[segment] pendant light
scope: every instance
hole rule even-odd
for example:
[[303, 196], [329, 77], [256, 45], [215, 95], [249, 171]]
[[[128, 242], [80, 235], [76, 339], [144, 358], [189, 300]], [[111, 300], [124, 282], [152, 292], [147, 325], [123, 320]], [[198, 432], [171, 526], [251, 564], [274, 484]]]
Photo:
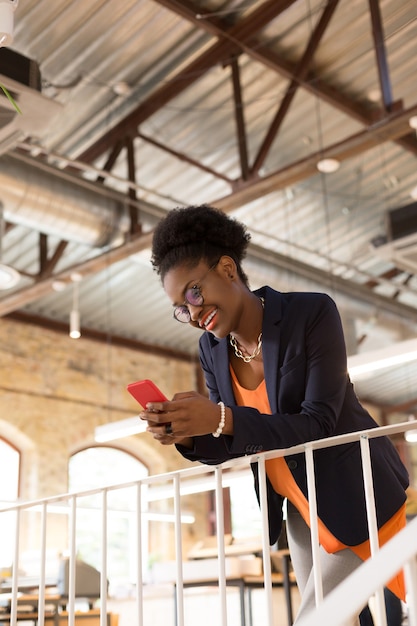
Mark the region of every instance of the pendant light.
[[3, 214], [3, 208], [0, 203], [0, 290], [4, 290], [12, 288], [17, 285], [20, 279], [20, 275], [19, 272], [10, 266], [3, 263], [2, 264], [3, 241], [5, 230], [5, 224]]
[[81, 337], [80, 323], [79, 300], [79, 283], [82, 278], [80, 274], [75, 274], [75, 273], [71, 275], [71, 279], [73, 282], [73, 298], [72, 309], [70, 312], [70, 321], [69, 336], [73, 339], [77, 339]]

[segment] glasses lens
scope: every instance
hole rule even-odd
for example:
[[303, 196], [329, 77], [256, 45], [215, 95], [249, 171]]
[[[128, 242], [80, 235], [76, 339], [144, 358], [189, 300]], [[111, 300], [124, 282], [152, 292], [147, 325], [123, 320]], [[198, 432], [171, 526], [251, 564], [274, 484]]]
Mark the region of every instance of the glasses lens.
[[203, 297], [199, 286], [194, 286], [186, 290], [185, 295], [185, 301], [194, 306], [199, 306], [203, 304]]
[[190, 313], [188, 309], [185, 305], [182, 305], [175, 308], [173, 313], [176, 320], [182, 323], [189, 323], [191, 319]]

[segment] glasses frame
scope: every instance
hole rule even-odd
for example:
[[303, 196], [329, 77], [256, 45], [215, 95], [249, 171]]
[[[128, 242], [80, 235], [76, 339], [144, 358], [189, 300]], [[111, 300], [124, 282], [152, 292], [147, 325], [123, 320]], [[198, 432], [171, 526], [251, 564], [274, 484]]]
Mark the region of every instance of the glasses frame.
[[[193, 285], [185, 290], [184, 296], [184, 300], [183, 304], [176, 306], [173, 311], [173, 316], [175, 320], [181, 323], [191, 323], [191, 314], [189, 309], [189, 305], [197, 307], [201, 307], [204, 303], [204, 299], [203, 295], [201, 291], [201, 284], [206, 278], [211, 271], [216, 268], [218, 264], [220, 259], [218, 259], [207, 271], [202, 278], [197, 281], [193, 283]], [[199, 300], [202, 300], [198, 303], [194, 303], [187, 299], [187, 293], [191, 291], [197, 291]], [[189, 319], [181, 319], [176, 315], [181, 315], [181, 313], [185, 314]]]

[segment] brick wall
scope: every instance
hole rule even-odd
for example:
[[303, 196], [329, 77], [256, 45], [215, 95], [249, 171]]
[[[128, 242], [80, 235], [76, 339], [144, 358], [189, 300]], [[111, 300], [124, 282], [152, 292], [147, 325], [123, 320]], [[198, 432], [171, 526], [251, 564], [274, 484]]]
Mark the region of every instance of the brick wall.
[[[98, 425], [131, 417], [138, 413], [140, 407], [126, 391], [126, 384], [142, 378], [152, 378], [170, 398], [178, 390], [196, 389], [196, 376], [195, 363], [160, 356], [81, 338], [75, 341], [64, 334], [6, 319], [0, 319], [0, 435], [21, 451], [21, 473], [20, 496], [23, 500], [31, 500], [67, 492], [68, 459], [74, 452], [94, 444], [94, 430]], [[114, 445], [135, 455], [149, 468], [150, 474], [164, 473], [190, 465], [178, 453], [174, 447], [160, 445], [147, 433], [114, 441]], [[187, 527], [185, 540], [191, 544], [207, 532], [205, 517], [205, 500], [193, 497], [193, 505], [199, 522], [192, 528]], [[169, 525], [161, 524], [155, 529], [152, 543], [170, 542], [166, 535]]]

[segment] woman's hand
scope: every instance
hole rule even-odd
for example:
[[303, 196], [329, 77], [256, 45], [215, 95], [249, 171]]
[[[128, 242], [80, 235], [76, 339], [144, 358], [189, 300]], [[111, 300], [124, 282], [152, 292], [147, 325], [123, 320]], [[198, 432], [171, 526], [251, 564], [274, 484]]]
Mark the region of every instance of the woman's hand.
[[[171, 401], [148, 403], [145, 411], [138, 416], [149, 423], [147, 429], [162, 445], [169, 445], [179, 443], [188, 447], [192, 447], [192, 437], [210, 434], [216, 431], [220, 421], [221, 413], [220, 407], [206, 397], [193, 391], [177, 393]], [[232, 434], [232, 417], [230, 409], [226, 409], [226, 423], [223, 430], [223, 434]]]

